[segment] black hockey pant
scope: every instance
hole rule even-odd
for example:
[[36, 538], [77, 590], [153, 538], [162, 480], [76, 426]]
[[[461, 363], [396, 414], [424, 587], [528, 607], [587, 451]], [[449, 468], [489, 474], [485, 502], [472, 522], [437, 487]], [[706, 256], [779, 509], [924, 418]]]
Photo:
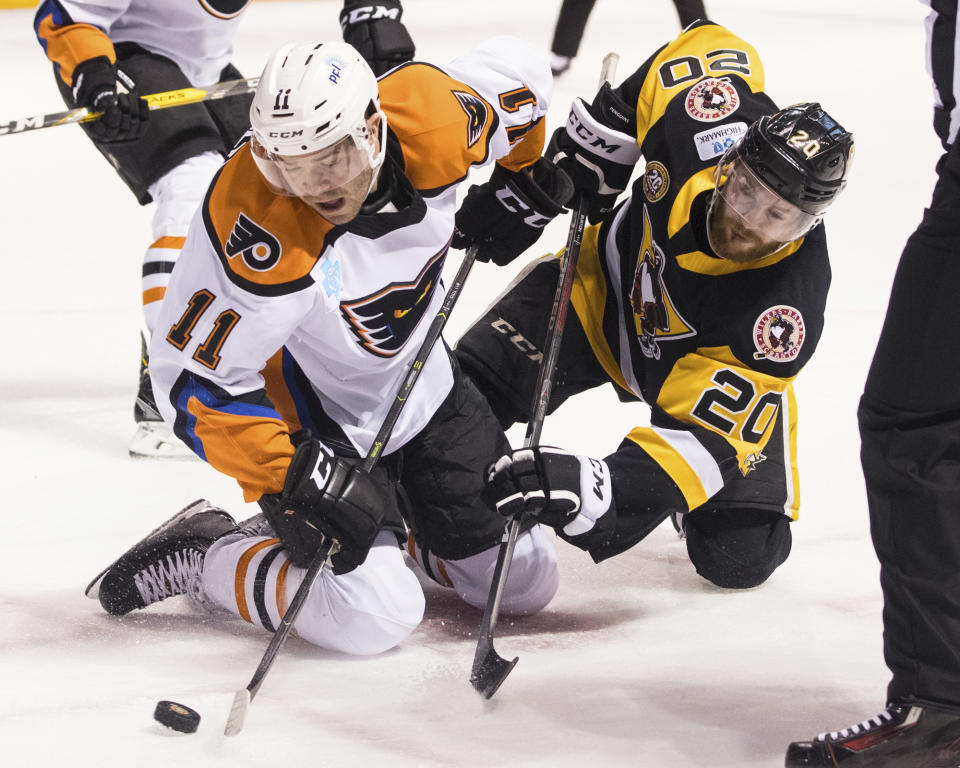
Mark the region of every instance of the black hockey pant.
[[893, 675], [888, 691], [889, 699], [909, 697], [960, 706], [960, 332], [960, 190], [960, 150], [955, 146], [938, 164], [939, 177], [930, 207], [903, 250], [893, 285], [887, 314], [858, 411], [862, 447], [861, 458], [867, 490], [872, 536], [881, 567], [881, 582], [884, 599], [884, 654]]

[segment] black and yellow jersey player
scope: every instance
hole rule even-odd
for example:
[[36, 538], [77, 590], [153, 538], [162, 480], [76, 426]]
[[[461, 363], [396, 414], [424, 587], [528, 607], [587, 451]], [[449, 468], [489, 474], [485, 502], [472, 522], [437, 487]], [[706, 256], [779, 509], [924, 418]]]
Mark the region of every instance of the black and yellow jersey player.
[[[529, 511], [599, 562], [636, 544], [671, 514], [682, 523], [691, 560], [702, 577], [726, 588], [747, 588], [763, 582], [788, 557], [799, 501], [796, 444], [797, 411], [792, 382], [818, 346], [831, 276], [822, 214], [845, 185], [853, 153], [853, 137], [815, 102], [779, 109], [764, 92], [764, 71], [756, 49], [724, 27], [700, 21], [658, 50], [618, 87], [604, 86], [591, 104], [575, 100], [566, 125], [555, 132], [547, 152], [588, 197], [591, 225], [585, 232], [551, 400], [551, 410], [573, 394], [611, 381], [622, 400], [649, 403], [650, 425], [629, 429], [616, 451], [602, 460], [542, 446], [505, 455], [489, 472], [488, 494], [506, 515]], [[457, 345], [458, 357], [505, 424], [527, 420], [559, 267], [559, 254], [536, 261]], [[615, 205], [641, 156], [646, 163], [627, 197]]]

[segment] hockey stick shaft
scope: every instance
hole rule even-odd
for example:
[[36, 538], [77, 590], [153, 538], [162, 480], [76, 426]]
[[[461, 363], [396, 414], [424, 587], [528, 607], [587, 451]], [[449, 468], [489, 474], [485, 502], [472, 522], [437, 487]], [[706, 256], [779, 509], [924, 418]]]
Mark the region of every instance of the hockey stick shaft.
[[[142, 97], [148, 102], [150, 111], [193, 104], [243, 94], [252, 93], [256, 88], [259, 78], [227, 80], [205, 88], [190, 87], [152, 94]], [[100, 118], [101, 112], [89, 112], [85, 107], [70, 110], [5, 121], [0, 121], [0, 135], [11, 135], [39, 129], [69, 124], [90, 122]]]
[[[560, 273], [548, 324], [544, 355], [539, 368], [534, 400], [523, 443], [525, 449], [539, 443], [543, 425], [552, 390], [553, 379], [572, 291], [587, 214], [588, 203], [583, 195], [578, 195], [575, 203], [566, 245], [562, 256]], [[470, 682], [481, 695], [488, 699], [493, 696], [520, 658], [507, 661], [494, 650], [494, 634], [504, 591], [517, 539], [524, 520], [524, 515], [516, 515], [510, 521], [499, 551], [486, 606], [480, 626]], [[620, 56], [611, 52], [604, 57], [600, 81], [600, 86], [612, 80]]]
[[[467, 251], [439, 310], [429, 328], [412, 364], [409, 368], [361, 466], [362, 471], [371, 472], [379, 459], [414, 386], [444, 327], [460, 295], [476, 258], [476, 248], [471, 247]], [[259, 690], [281, 647], [288, 637], [314, 583], [326, 564], [332, 548], [332, 542], [328, 541], [317, 552], [311, 561], [297, 590], [248, 685], [236, 693], [224, 731], [225, 735], [234, 735], [242, 729], [247, 707]]]

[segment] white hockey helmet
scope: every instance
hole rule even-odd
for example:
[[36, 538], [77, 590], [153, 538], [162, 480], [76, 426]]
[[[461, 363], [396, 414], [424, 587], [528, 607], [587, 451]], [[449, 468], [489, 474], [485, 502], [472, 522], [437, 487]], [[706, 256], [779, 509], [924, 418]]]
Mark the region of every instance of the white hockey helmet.
[[355, 49], [346, 42], [333, 41], [285, 44], [270, 57], [260, 78], [250, 109], [253, 157], [263, 176], [276, 192], [298, 197], [330, 219], [330, 209], [321, 202], [336, 192], [345, 192], [350, 199], [359, 197], [360, 204], [374, 186], [385, 152], [386, 118], [380, 109], [377, 81], [370, 67]]

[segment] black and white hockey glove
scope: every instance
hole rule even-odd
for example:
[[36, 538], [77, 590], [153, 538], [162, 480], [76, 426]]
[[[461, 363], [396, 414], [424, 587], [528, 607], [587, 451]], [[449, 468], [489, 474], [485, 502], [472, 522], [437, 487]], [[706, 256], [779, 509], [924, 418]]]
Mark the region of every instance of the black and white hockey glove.
[[149, 119], [149, 105], [138, 94], [132, 81], [125, 82], [129, 92], [118, 93], [118, 70], [104, 55], [81, 62], [74, 70], [73, 77], [72, 95], [77, 105], [102, 114], [100, 118], [86, 124], [91, 135], [96, 139], [105, 143], [129, 142], [140, 138], [146, 129]]
[[330, 559], [334, 573], [341, 574], [351, 571], [363, 562], [381, 526], [388, 503], [384, 491], [368, 473], [338, 457], [326, 446], [314, 439], [298, 445], [288, 470], [282, 493], [261, 497], [260, 505], [292, 562], [301, 567], [306, 567], [318, 549], [330, 537], [339, 544], [339, 551]]
[[547, 446], [536, 446], [517, 450], [502, 457], [487, 469], [484, 499], [502, 515], [512, 517], [524, 513], [532, 514], [538, 521], [554, 528], [561, 537], [575, 544], [593, 544], [610, 536], [615, 524], [615, 512], [609, 468], [604, 460], [575, 455], [561, 449]]
[[573, 103], [565, 126], [557, 129], [552, 136], [545, 154], [572, 179], [576, 192], [585, 195], [589, 203], [588, 216], [590, 222], [595, 223], [614, 207], [617, 197], [625, 190], [641, 152], [637, 141], [636, 110], [624, 102], [606, 82], [590, 106], [578, 97]]
[[399, 0], [382, 0], [371, 2], [364, 0], [346, 0], [339, 17], [344, 41], [355, 47], [378, 77], [396, 66], [413, 59], [415, 52], [414, 42], [401, 20], [402, 8]]
[[511, 171], [498, 164], [485, 184], [471, 186], [455, 218], [455, 229], [452, 246], [461, 249], [477, 246], [477, 261], [491, 261], [500, 266], [507, 264], [535, 243], [548, 223], [561, 212], [573, 193], [573, 186], [566, 174], [547, 159], [541, 157], [537, 162], [517, 172]]

